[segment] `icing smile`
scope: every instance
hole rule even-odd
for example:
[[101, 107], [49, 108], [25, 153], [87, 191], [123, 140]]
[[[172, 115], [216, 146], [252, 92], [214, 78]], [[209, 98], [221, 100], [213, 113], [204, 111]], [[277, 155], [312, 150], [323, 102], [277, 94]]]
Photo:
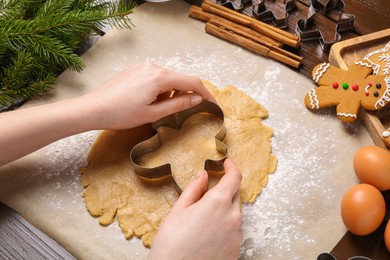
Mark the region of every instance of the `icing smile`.
[[378, 109], [378, 107], [383, 107], [388, 103], [390, 102], [390, 77], [386, 77], [385, 79], [386, 87], [386, 92], [385, 90], [382, 96], [375, 104], [375, 108]]

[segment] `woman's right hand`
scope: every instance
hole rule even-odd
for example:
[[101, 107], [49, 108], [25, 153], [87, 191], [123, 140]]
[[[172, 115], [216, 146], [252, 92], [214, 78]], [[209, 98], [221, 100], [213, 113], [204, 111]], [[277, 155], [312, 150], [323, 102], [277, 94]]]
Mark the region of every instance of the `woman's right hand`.
[[203, 170], [199, 171], [196, 177], [183, 192], [164, 222], [155, 238], [148, 259], [238, 259], [243, 236], [241, 228], [240, 192], [239, 189], [242, 178], [242, 175], [232, 160], [226, 159], [224, 164], [225, 170], [225, 174], [216, 186], [206, 192], [208, 183], [207, 172]]

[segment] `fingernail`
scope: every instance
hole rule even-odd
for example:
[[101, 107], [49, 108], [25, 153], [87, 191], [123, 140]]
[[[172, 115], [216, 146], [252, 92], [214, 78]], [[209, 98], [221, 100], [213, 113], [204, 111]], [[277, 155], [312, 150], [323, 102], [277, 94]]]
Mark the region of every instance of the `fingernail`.
[[192, 96], [191, 97], [191, 103], [192, 105], [196, 105], [200, 103], [202, 101], [202, 97], [198, 95], [194, 95]]
[[198, 173], [197, 171], [195, 178], [196, 176], [196, 178], [201, 176], [203, 174], [203, 170], [198, 170]]

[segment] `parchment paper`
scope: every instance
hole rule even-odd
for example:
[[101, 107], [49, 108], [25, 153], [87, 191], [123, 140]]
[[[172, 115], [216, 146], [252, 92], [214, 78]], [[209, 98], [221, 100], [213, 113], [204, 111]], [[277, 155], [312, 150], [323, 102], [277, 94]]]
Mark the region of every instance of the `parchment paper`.
[[[143, 3], [131, 16], [136, 27], [132, 30], [110, 31], [82, 57], [88, 67], [81, 73], [66, 71], [60, 76], [54, 91], [42, 98], [30, 102], [24, 106], [31, 106], [77, 96], [92, 90], [100, 83], [125, 67], [135, 63], [151, 61], [166, 67], [206, 79], [221, 87], [231, 84], [244, 91], [269, 110], [269, 118], [262, 123], [273, 128], [275, 133], [272, 143], [273, 151], [279, 159], [277, 170], [270, 178], [267, 186], [254, 204], [244, 206], [243, 211], [244, 238], [241, 259], [316, 259], [319, 253], [331, 250], [345, 232], [340, 215], [339, 207], [342, 196], [349, 187], [357, 183], [352, 166], [352, 158], [356, 149], [365, 145], [372, 145], [371, 139], [360, 121], [347, 125], [339, 122], [331, 108], [314, 114], [304, 107], [303, 98], [307, 91], [313, 87], [312, 83], [288, 67], [269, 59], [261, 57], [205, 33], [203, 23], [188, 17], [189, 5], [181, 1], [172, 1], [163, 3]], [[126, 240], [116, 224], [105, 227], [99, 226], [98, 221], [89, 215], [83, 201], [81, 179], [78, 169], [86, 164], [85, 159], [98, 131], [77, 135], [57, 142], [17, 161], [0, 168], [0, 200], [19, 212], [28, 220], [56, 240], [79, 259], [144, 259], [148, 252], [138, 239]]]

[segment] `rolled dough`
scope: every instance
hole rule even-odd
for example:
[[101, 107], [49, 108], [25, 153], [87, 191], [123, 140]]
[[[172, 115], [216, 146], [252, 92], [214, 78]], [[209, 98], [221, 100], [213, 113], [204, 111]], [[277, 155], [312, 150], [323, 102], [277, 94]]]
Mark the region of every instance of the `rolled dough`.
[[[120, 227], [126, 238], [136, 236], [142, 238], [144, 246], [150, 247], [154, 237], [170, 209], [179, 196], [176, 190], [171, 176], [155, 182], [147, 181], [137, 176], [130, 163], [129, 154], [134, 145], [152, 136], [153, 132], [150, 124], [133, 129], [121, 131], [104, 131], [100, 134], [92, 147], [88, 156], [88, 167], [82, 170], [82, 181], [85, 189], [83, 194], [86, 205], [91, 215], [99, 218], [99, 223], [103, 225], [112, 224], [116, 215]], [[211, 91], [224, 112], [227, 132], [224, 142], [228, 147], [228, 157], [234, 160], [243, 174], [243, 179], [240, 190], [242, 203], [250, 203], [254, 201], [268, 181], [268, 175], [276, 170], [277, 158], [272, 154], [270, 140], [273, 135], [273, 129], [262, 124], [262, 119], [268, 116], [267, 110], [243, 92], [230, 85], [220, 90], [205, 80], [204, 85]], [[208, 137], [209, 141], [199, 142], [195, 134], [202, 124], [193, 123], [194, 129], [180, 135], [181, 143], [185, 143], [191, 139], [197, 141], [197, 145], [189, 145], [176, 142], [160, 150], [157, 157], [143, 158], [152, 163], [168, 162], [174, 164], [181, 182], [188, 183], [203, 163], [203, 156], [201, 160], [185, 160], [186, 156], [179, 156], [180, 154], [197, 153], [199, 146], [205, 146], [200, 150], [211, 152], [204, 157], [220, 156], [213, 149], [213, 139]], [[216, 134], [216, 124], [210, 123], [202, 133]], [[165, 129], [163, 134], [167, 139], [179, 133], [172, 133], [172, 129]], [[217, 182], [219, 176], [211, 176], [210, 181], [212, 185]], [[182, 128], [191, 129], [188, 125]], [[180, 150], [175, 153], [175, 148]]]

